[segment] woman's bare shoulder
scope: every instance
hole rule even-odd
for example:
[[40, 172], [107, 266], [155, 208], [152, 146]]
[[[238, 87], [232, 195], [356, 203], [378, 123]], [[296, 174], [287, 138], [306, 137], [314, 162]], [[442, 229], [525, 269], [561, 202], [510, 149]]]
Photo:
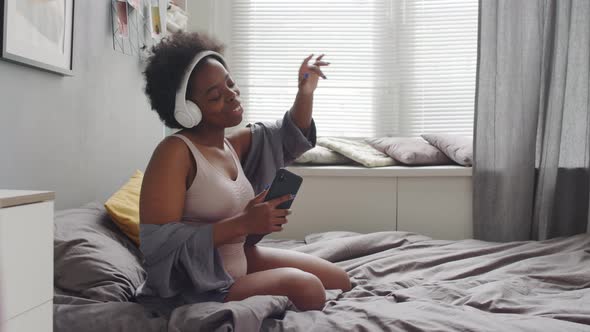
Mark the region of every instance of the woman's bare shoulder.
[[186, 179], [190, 166], [189, 151], [185, 143], [176, 137], [166, 137], [156, 147], [146, 170], [142, 184], [140, 198], [140, 217], [141, 223], [160, 224], [172, 221], [180, 220], [183, 211], [184, 197], [186, 189]]
[[185, 158], [189, 157], [190, 151], [185, 142], [181, 139], [175, 136], [167, 136], [158, 144], [154, 151], [152, 157], [152, 161], [153, 159], [171, 162], [176, 162]]
[[229, 140], [237, 154], [240, 160], [243, 161], [245, 157], [249, 153], [252, 138], [251, 129], [249, 128], [242, 128], [227, 136], [228, 141]]
[[168, 136], [161, 141], [155, 149], [148, 164], [143, 180], [151, 178], [156, 181], [169, 180], [171, 176], [178, 177], [184, 181], [193, 166], [191, 162], [191, 153], [188, 147], [180, 138], [172, 136]]

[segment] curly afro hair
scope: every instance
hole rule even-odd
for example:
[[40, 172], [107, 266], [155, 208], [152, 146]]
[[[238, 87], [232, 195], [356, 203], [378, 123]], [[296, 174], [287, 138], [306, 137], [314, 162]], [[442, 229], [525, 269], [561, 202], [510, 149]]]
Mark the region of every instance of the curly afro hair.
[[185, 70], [197, 53], [208, 50], [222, 53], [224, 46], [219, 42], [201, 33], [192, 32], [194, 33], [179, 32], [166, 37], [159, 43], [152, 47], [150, 56], [148, 60], [146, 69], [143, 73], [146, 81], [145, 92], [149, 98], [152, 109], [157, 112], [160, 118], [168, 128], [180, 129], [184, 128], [174, 119], [175, 97], [180, 85]]

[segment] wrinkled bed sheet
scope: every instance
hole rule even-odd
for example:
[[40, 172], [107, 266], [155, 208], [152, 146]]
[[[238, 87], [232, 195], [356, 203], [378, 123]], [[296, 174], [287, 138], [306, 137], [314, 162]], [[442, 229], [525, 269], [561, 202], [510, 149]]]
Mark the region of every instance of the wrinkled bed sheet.
[[95, 302], [56, 292], [54, 309], [55, 331], [255, 331], [260, 329], [266, 331], [590, 331], [590, 234], [537, 242], [492, 243], [474, 240], [450, 241], [433, 240], [425, 236], [402, 232], [384, 232], [368, 234], [341, 232], [308, 235], [305, 242], [266, 240], [260, 245], [287, 248], [319, 256], [334, 262], [343, 267], [351, 276], [354, 288], [348, 292], [328, 291], [328, 300], [323, 311], [298, 312], [285, 297], [257, 296], [240, 302], [220, 303], [205, 303], [183, 306], [175, 309], [170, 317], [164, 318], [134, 302]]

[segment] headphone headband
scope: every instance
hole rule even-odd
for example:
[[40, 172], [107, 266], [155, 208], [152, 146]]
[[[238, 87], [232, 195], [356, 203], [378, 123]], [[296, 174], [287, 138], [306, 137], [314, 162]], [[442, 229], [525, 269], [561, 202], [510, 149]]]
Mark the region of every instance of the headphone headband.
[[176, 94], [174, 115], [178, 122], [183, 126], [187, 128], [191, 128], [200, 122], [200, 118], [193, 121], [187, 120], [187, 115], [191, 115], [190, 107], [187, 106], [187, 99], [186, 97], [187, 89], [190, 77], [195, 67], [204, 59], [211, 56], [217, 59], [223, 66], [227, 68], [227, 65], [222, 55], [213, 51], [208, 50], [197, 53], [185, 71], [178, 90]]

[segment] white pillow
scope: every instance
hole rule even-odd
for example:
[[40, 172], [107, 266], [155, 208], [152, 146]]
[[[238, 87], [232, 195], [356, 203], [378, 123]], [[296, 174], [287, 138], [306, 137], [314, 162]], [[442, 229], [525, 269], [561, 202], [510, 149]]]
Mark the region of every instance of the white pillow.
[[367, 167], [375, 167], [391, 166], [399, 164], [394, 159], [372, 147], [371, 145], [365, 142], [333, 137], [321, 137], [317, 139], [317, 145], [325, 147], [337, 152]]
[[303, 153], [300, 157], [295, 160], [295, 163], [302, 164], [318, 164], [331, 165], [348, 164], [354, 162], [348, 158], [341, 154], [324, 147], [320, 146], [315, 146], [315, 147]]

